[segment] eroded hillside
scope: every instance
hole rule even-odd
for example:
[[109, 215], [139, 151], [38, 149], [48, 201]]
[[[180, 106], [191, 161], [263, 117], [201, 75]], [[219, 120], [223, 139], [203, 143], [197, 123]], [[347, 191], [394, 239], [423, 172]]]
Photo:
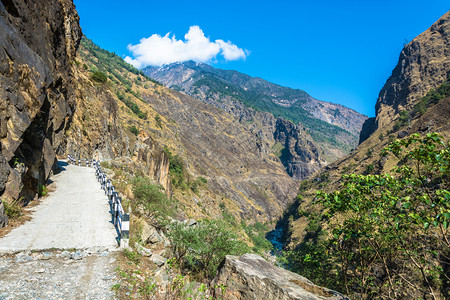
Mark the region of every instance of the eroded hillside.
[[[283, 118], [297, 124], [302, 131], [302, 140], [314, 141], [315, 147], [319, 150], [316, 159], [316, 169], [321, 168], [320, 160], [332, 162], [348, 153], [356, 144], [360, 129], [366, 117], [341, 105], [317, 100], [310, 96], [305, 91], [287, 88], [271, 83], [260, 78], [253, 77], [234, 71], [217, 69], [205, 64], [191, 62], [177, 63], [161, 67], [147, 67], [144, 72], [167, 86], [184, 92], [202, 101], [220, 108], [234, 116], [244, 125], [257, 126], [267, 136], [272, 144], [278, 143], [271, 136], [275, 131], [270, 129], [270, 122], [265, 122], [269, 117], [261, 118], [261, 114], [270, 116], [274, 119]], [[292, 162], [290, 169], [296, 178], [305, 179], [301, 171], [295, 173], [297, 169], [295, 161], [299, 161], [298, 156], [291, 159], [287, 158], [286, 162]]]
[[[79, 100], [72, 124], [66, 135], [66, 143], [61, 152], [76, 155], [98, 157], [104, 159], [116, 159], [121, 158], [135, 168], [140, 168], [157, 182], [163, 185], [169, 194], [181, 201], [185, 217], [198, 218], [221, 215], [222, 209], [218, 205], [233, 213], [236, 217], [264, 222], [272, 220], [281, 214], [282, 210], [295, 195], [296, 182], [289, 177], [279, 159], [269, 151], [264, 151], [258, 136], [235, 121], [232, 116], [219, 109], [201, 102], [184, 94], [166, 88], [151, 80], [113, 54], [99, 48], [86, 39], [82, 43], [77, 61], [77, 76]], [[176, 174], [172, 174], [172, 181], [169, 180], [169, 159], [177, 156], [183, 169], [180, 177], [174, 180]], [[207, 184], [195, 192], [190, 188], [197, 178], [204, 178]], [[101, 74], [105, 74], [107, 78], [95, 78]]]

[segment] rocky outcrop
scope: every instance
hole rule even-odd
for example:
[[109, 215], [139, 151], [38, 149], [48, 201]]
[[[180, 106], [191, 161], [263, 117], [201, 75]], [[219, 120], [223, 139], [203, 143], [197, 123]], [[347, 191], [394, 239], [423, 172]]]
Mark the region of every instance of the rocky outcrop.
[[[297, 274], [275, 266], [257, 255], [253, 254], [246, 254], [239, 257], [227, 255], [211, 285], [215, 287], [214, 295], [219, 298], [236, 300], [241, 299], [281, 299], [285, 300], [296, 299], [349, 299], [336, 291], [315, 285], [307, 279]], [[220, 287], [224, 287], [224, 290]]]
[[281, 144], [283, 148], [280, 149], [280, 158], [290, 176], [299, 179], [306, 179], [328, 163], [322, 160], [317, 146], [308, 134], [299, 127], [288, 121], [280, 118], [276, 122], [274, 137], [275, 141]]
[[20, 197], [29, 200], [34, 198], [38, 190], [38, 186], [45, 183], [54, 165], [57, 150], [64, 134], [64, 130], [69, 122], [72, 114], [74, 102], [72, 98], [73, 90], [70, 74], [71, 66], [81, 35], [78, 16], [71, 0], [46, 0], [35, 2], [28, 2], [21, 0], [0, 1], [0, 87], [0, 141], [1, 145], [0, 164], [0, 194], [5, 199]]
[[399, 112], [404, 110], [410, 112], [419, 99], [429, 91], [439, 86], [446, 80], [450, 70], [450, 12], [447, 12], [427, 30], [415, 38], [403, 48], [397, 65], [389, 78], [380, 92], [376, 105], [376, 115], [375, 126], [370, 126], [371, 120], [367, 120], [363, 128], [371, 128], [371, 130], [362, 132], [361, 141], [365, 140], [369, 135], [379, 129], [386, 130], [388, 126], [392, 127], [393, 122], [399, 117]]
[[88, 77], [78, 70], [73, 73], [77, 83], [76, 109], [69, 127], [57, 154], [64, 156], [68, 154], [76, 157], [97, 159], [103, 161], [119, 160], [132, 168], [149, 176], [157, 183], [164, 187], [167, 194], [171, 192], [168, 157], [161, 146], [150, 136], [141, 136], [137, 137], [130, 132], [128, 127], [119, 121], [119, 117], [113, 117], [110, 112], [111, 108], [105, 103], [117, 102], [106, 88], [93, 85]]

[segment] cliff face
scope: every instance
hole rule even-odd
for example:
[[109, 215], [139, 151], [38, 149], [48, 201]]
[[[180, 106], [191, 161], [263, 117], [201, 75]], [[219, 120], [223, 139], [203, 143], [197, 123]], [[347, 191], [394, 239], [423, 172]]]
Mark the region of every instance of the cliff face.
[[[450, 12], [447, 12], [427, 30], [415, 38], [405, 46], [400, 55], [398, 63], [391, 75], [380, 92], [376, 105], [376, 117], [374, 126], [365, 125], [361, 135], [360, 143], [362, 142], [378, 129], [382, 129], [386, 130], [399, 116], [399, 111], [411, 111], [421, 97], [431, 90], [436, 88], [445, 81], [450, 70]], [[373, 122], [368, 119], [368, 123]]]
[[72, 98], [73, 92], [73, 83], [70, 76], [72, 68], [71, 63], [75, 55], [81, 36], [78, 16], [72, 1], [64, 0], [48, 0], [29, 2], [18, 0], [1, 0], [0, 5], [0, 140], [1, 145], [0, 164], [0, 195], [6, 199], [17, 199], [23, 196], [26, 202], [34, 198], [40, 185], [47, 181], [55, 161], [56, 153], [72, 114], [74, 102]]
[[306, 179], [327, 164], [325, 160], [321, 160], [321, 156], [318, 148], [312, 139], [304, 130], [290, 122], [280, 118], [276, 120], [276, 126], [273, 134], [274, 138], [282, 147], [280, 150], [280, 158], [287, 170], [288, 174], [295, 178]]

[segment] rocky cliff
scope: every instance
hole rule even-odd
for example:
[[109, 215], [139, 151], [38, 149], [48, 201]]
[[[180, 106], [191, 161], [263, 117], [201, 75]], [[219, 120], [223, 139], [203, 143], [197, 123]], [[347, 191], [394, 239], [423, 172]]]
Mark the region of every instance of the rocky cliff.
[[7, 201], [21, 199], [26, 202], [32, 200], [36, 195], [40, 185], [43, 185], [49, 176], [55, 162], [56, 152], [63, 138], [64, 130], [70, 122], [74, 106], [72, 73], [72, 64], [81, 36], [78, 16], [72, 1], [64, 0], [46, 0], [35, 2], [29, 2], [18, 0], [1, 0], [0, 5], [0, 87], [0, 141], [1, 145], [0, 164], [0, 195]]
[[400, 55], [398, 63], [391, 75], [380, 92], [376, 105], [376, 116], [375, 120], [367, 120], [362, 132], [360, 141], [361, 143], [377, 130], [385, 130], [390, 129], [398, 118], [401, 111], [405, 111], [412, 112], [421, 97], [425, 96], [431, 89], [435, 89], [446, 80], [450, 70], [450, 14], [449, 12], [444, 15], [427, 30], [415, 38], [405, 46]]

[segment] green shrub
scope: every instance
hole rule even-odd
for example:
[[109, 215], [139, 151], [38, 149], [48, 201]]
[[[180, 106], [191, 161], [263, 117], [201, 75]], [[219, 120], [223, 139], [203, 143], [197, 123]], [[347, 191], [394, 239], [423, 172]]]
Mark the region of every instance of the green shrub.
[[91, 79], [97, 82], [101, 83], [105, 83], [107, 82], [107, 78], [106, 74], [100, 71], [94, 71], [91, 76]]
[[268, 231], [268, 227], [260, 222], [256, 222], [255, 224], [251, 225], [246, 225], [244, 221], [241, 224], [247, 235], [252, 241], [254, 245], [253, 249], [252, 250], [259, 253], [269, 251], [273, 249], [273, 246], [271, 242], [265, 238], [265, 236]]
[[204, 178], [200, 176], [196, 178], [196, 180], [191, 183], [191, 189], [194, 193], [198, 194], [200, 188], [206, 185], [207, 184], [207, 180]]
[[44, 185], [39, 185], [38, 188], [38, 195], [39, 197], [43, 197], [47, 195], [48, 194], [48, 190], [46, 186]]
[[136, 252], [131, 250], [125, 249], [123, 252], [124, 256], [128, 258], [128, 259], [136, 264], [140, 264], [139, 263], [142, 257], [139, 253]]
[[218, 267], [226, 255], [240, 255], [248, 251], [246, 244], [239, 240], [236, 234], [229, 230], [229, 225], [222, 220], [204, 220], [193, 227], [180, 223], [174, 223], [169, 226], [168, 235], [172, 242], [174, 255], [175, 258], [186, 271], [193, 274], [194, 276], [212, 278], [215, 274]]
[[176, 188], [181, 188], [179, 189], [186, 190], [188, 187], [187, 181], [186, 179], [188, 176], [185, 171], [185, 168], [183, 159], [178, 155], [173, 155], [170, 150], [166, 147], [164, 147], [164, 152], [168, 155], [169, 159], [169, 172], [171, 177], [171, 181], [172, 185]]
[[156, 121], [158, 127], [162, 128], [162, 123], [161, 118], [159, 114], [158, 113], [155, 117], [155, 121]]
[[146, 177], [134, 177], [132, 184], [132, 188], [133, 194], [135, 198], [135, 205], [141, 205], [148, 212], [152, 212], [159, 216], [169, 216], [173, 214], [174, 208], [172, 201], [168, 199], [167, 195], [163, 191], [163, 187], [156, 185], [151, 182], [150, 178]]
[[139, 133], [139, 131], [135, 125], [133, 125], [129, 127], [130, 132], [134, 134], [136, 137]]
[[409, 113], [406, 111], [400, 111], [399, 114], [400, 115], [393, 128], [394, 132], [398, 131], [399, 130], [403, 127], [409, 125], [410, 119]]
[[11, 203], [4, 201], [3, 201], [5, 212], [9, 219], [16, 219], [22, 215], [21, 205], [18, 203], [21, 201], [12, 201]]

